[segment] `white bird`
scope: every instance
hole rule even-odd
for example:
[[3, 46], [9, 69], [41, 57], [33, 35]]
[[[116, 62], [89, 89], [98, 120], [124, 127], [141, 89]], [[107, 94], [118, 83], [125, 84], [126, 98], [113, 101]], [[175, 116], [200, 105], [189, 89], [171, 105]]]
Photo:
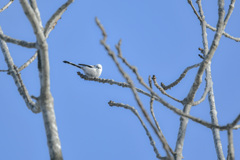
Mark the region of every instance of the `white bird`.
[[86, 76], [90, 78], [97, 78], [101, 75], [102, 71], [102, 65], [100, 64], [94, 65], [78, 64], [78, 65], [68, 61], [63, 61], [63, 62], [74, 66], [79, 68], [83, 70]]

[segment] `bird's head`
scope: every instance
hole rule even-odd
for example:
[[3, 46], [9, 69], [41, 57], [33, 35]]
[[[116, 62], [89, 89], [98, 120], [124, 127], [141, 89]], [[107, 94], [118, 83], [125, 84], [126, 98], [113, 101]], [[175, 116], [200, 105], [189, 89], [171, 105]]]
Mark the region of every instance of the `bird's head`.
[[94, 66], [98, 69], [101, 69], [102, 71], [102, 65], [100, 64], [98, 64]]

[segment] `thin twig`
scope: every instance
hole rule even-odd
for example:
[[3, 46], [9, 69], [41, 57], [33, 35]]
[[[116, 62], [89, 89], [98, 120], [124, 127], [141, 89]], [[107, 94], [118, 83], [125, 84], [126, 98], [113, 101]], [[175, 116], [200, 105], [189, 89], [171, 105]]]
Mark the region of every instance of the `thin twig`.
[[38, 54], [37, 51], [30, 59], [21, 66], [20, 66], [18, 70], [21, 71], [31, 64], [36, 58]]
[[161, 83], [162, 88], [165, 90], [167, 90], [177, 85], [186, 75], [189, 70], [197, 67], [200, 66], [201, 63], [197, 63], [199, 64], [195, 64], [186, 68], [177, 80], [170, 84], [166, 86], [164, 83]]
[[159, 89], [161, 93], [174, 100], [178, 102], [183, 104], [183, 101], [173, 97], [166, 93], [166, 91], [159, 85], [158, 84], [156, 80], [156, 76], [154, 75], [153, 74], [152, 79], [153, 81], [155, 86]]
[[201, 103], [205, 100], [208, 93], [210, 89], [210, 86], [212, 86], [212, 84], [209, 84], [210, 82], [206, 80], [206, 83], [204, 91], [202, 97], [197, 101], [195, 101], [191, 104], [194, 106], [199, 105]]
[[[118, 52], [118, 56], [129, 68], [133, 70], [133, 71], [137, 76], [138, 78], [139, 76], [139, 74], [137, 72], [137, 68], [130, 65], [127, 61], [122, 55], [121, 48], [121, 41], [122, 43], [121, 38], [116, 46], [115, 46]], [[161, 91], [160, 87], [161, 88], [157, 83], [156, 85], [156, 81], [152, 80], [154, 81], [154, 84], [163, 94], [176, 101], [181, 103], [183, 102], [173, 97], [168, 94], [162, 89]], [[138, 79], [140, 79], [139, 77]]]
[[0, 13], [6, 9], [12, 4], [14, 0], [10, 0], [4, 7], [0, 9]]
[[[226, 37], [236, 41], [236, 42], [240, 42], [240, 38], [232, 36], [224, 31], [223, 32], [222, 34]], [[205, 26], [213, 31], [217, 31], [217, 29], [208, 24], [205, 24], [207, 25]]]
[[224, 20], [224, 26], [226, 27], [228, 21], [233, 11], [235, 3], [235, 0], [231, 0], [231, 3], [230, 3], [228, 11], [226, 16]]
[[[111, 85], [117, 85], [123, 87], [130, 88], [130, 85], [128, 83], [122, 82], [118, 82], [111, 79], [96, 78], [92, 78], [88, 77], [80, 72], [77, 72], [77, 73], [82, 79], [90, 81], [94, 81], [102, 83], [107, 83]], [[145, 95], [151, 98], [152, 97], [151, 94], [148, 93], [142, 90], [143, 89], [136, 88], [136, 91]], [[157, 101], [157, 97], [153, 97], [156, 99]]]
[[[164, 136], [162, 131], [159, 125], [157, 120], [156, 119], [155, 114], [153, 109], [154, 95], [150, 94], [153, 96], [150, 98], [150, 111], [155, 123], [155, 125], [156, 125], [158, 130], [164, 139], [166, 139], [165, 136]], [[152, 83], [151, 76], [149, 76], [148, 80], [150, 88], [152, 88]], [[171, 147], [169, 145], [170, 152], [174, 155], [175, 154]]]
[[58, 20], [61, 19], [62, 14], [67, 10], [67, 7], [75, 0], [69, 0], [65, 3], [59, 8], [58, 9], [51, 17], [47, 22], [45, 26], [44, 34], [47, 38], [49, 34], [54, 28], [57, 23]]
[[192, 0], [188, 0], [188, 2], [192, 8], [193, 10], [193, 11], [199, 20], [200, 21], [202, 21], [201, 17], [199, 16], [197, 11], [193, 5], [192, 2]]
[[2, 33], [0, 33], [0, 38], [6, 41], [7, 42], [13, 43], [19, 45], [23, 47], [32, 48], [37, 48], [35, 41], [34, 43], [32, 42], [28, 42], [21, 40], [15, 39], [9, 36], [5, 35]]
[[236, 126], [233, 127], [231, 128], [236, 130], [240, 128], [240, 125], [234, 125]]
[[40, 26], [43, 30], [42, 21], [40, 15], [40, 14], [37, 4], [36, 0], [29, 0], [29, 2], [36, 16], [36, 17], [38, 20]]
[[[157, 120], [156, 119], [154, 112], [153, 107], [154, 96], [152, 94], [152, 97], [150, 99], [150, 110], [155, 123], [155, 124], [160, 132], [161, 132], [161, 130]], [[150, 88], [152, 88], [152, 83], [151, 76], [149, 76], [148, 80]]]
[[0, 72], [9, 72], [9, 70], [0, 70]]
[[[197, 1], [197, 3], [199, 7], [200, 16], [201, 20], [202, 32], [203, 41], [204, 49], [200, 48], [198, 48], [203, 55], [205, 57], [203, 57], [204, 59], [209, 50], [208, 47], [207, 33], [206, 30], [206, 23], [205, 18], [201, 4], [201, 1]], [[212, 88], [212, 81], [209, 81], [206, 76], [206, 83], [203, 95], [202, 96], [200, 99], [200, 100], [193, 102], [192, 105], [195, 106], [199, 104], [205, 100], [206, 96], [210, 89], [211, 86]], [[211, 76], [210, 74], [209, 76]]]
[[123, 108], [131, 110], [137, 117], [141, 123], [141, 124], [145, 130], [148, 137], [149, 137], [150, 143], [152, 145], [157, 158], [159, 159], [163, 159], [159, 153], [156, 146], [155, 147], [155, 142], [152, 137], [145, 124], [142, 119], [138, 113], [138, 111], [133, 107], [129, 105], [121, 103], [116, 103], [112, 101], [110, 101], [108, 102], [109, 106], [113, 107], [111, 106], [123, 107]]

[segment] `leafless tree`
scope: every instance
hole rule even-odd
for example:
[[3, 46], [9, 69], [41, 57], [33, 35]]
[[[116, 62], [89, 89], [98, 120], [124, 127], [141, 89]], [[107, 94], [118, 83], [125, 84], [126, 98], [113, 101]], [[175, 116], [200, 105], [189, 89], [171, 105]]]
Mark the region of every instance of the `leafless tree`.
[[[190, 66], [186, 68], [176, 81], [166, 86], [164, 83], [158, 84], [156, 75], [149, 76], [148, 83], [145, 82], [138, 72], [136, 67], [130, 64], [123, 56], [121, 49], [121, 40], [116, 44], [117, 55], [107, 43], [107, 34], [103, 26], [96, 17], [96, 22], [101, 31], [103, 37], [100, 42], [117, 67], [119, 71], [126, 81], [126, 83], [114, 81], [110, 79], [94, 78], [90, 78], [79, 72], [77, 73], [82, 79], [102, 83], [106, 83], [123, 87], [130, 88], [138, 105], [137, 109], [131, 105], [115, 102], [111, 100], [107, 103], [111, 106], [123, 107], [133, 112], [137, 117], [144, 128], [156, 155], [157, 159], [179, 160], [183, 158], [182, 153], [186, 130], [189, 119], [206, 127], [212, 130], [212, 134], [214, 139], [216, 154], [219, 160], [225, 160], [220, 135], [220, 131], [228, 131], [228, 151], [227, 160], [234, 160], [233, 134], [231, 130], [240, 128], [238, 124], [240, 118], [240, 114], [231, 122], [225, 125], [219, 125], [218, 122], [211, 72], [211, 62], [222, 36], [226, 37], [239, 42], [240, 38], [236, 38], [225, 32], [225, 28], [232, 13], [235, 5], [235, 0], [231, 0], [228, 10], [225, 15], [224, 4], [224, 0], [218, 0], [218, 21], [216, 29], [206, 22], [202, 6], [201, 0], [197, 0], [198, 12], [190, 0], [187, 1], [200, 22], [201, 26], [202, 34], [203, 49], [199, 48], [201, 62]], [[61, 16], [73, 0], [69, 0], [65, 3], [57, 10], [43, 27], [39, 11], [35, 0], [20, 0], [23, 9], [33, 28], [37, 41], [35, 42], [28, 42], [21, 40], [15, 39], [4, 34], [0, 27], [0, 43], [3, 55], [8, 66], [8, 70], [0, 70], [12, 76], [20, 94], [23, 98], [28, 108], [34, 113], [38, 113], [42, 112], [48, 143], [49, 151], [51, 159], [57, 160], [62, 159], [61, 144], [60, 144], [54, 110], [53, 98], [50, 91], [50, 80], [48, 50], [47, 38]], [[180, 122], [175, 149], [170, 146], [161, 129], [154, 113], [153, 106], [154, 101], [158, 102], [181, 117]], [[38, 56], [38, 65], [41, 90], [39, 97], [30, 96], [22, 80], [20, 72], [36, 59]], [[28, 48], [35, 48], [36, 52], [28, 61], [18, 68], [14, 63], [7, 46], [6, 42], [13, 43]], [[194, 81], [191, 85], [191, 89], [186, 94], [185, 98], [181, 100], [168, 94], [167, 90], [179, 84], [179, 83], [192, 68], [198, 68]], [[208, 122], [189, 114], [192, 107], [198, 105], [204, 101], [207, 96], [211, 112], [211, 122]], [[153, 90], [153, 85], [164, 95], [179, 103], [184, 107], [182, 111], [169, 103]], [[200, 99], [196, 101], [194, 99], [203, 78], [205, 72], [205, 89]], [[153, 139], [152, 134], [155, 134], [162, 145], [165, 155], [160, 155]], [[140, 93], [150, 98], [150, 107], [146, 109], [139, 96]], [[126, 65], [137, 77], [138, 82], [134, 82], [127, 72], [123, 69], [122, 64]], [[207, 35], [207, 27], [216, 33], [213, 39], [210, 43]], [[3, 7], [0, 11], [1, 12], [8, 8], [14, 0], [10, 0], [8, 4]], [[136, 87], [134, 83], [140, 83], [145, 89], [145, 91]], [[139, 113], [138, 109], [145, 115], [143, 119]], [[154, 133], [151, 133], [147, 126], [149, 126], [153, 129]]]
[[[3, 54], [9, 70], [4, 70], [12, 76], [18, 89], [19, 93], [23, 98], [28, 108], [34, 113], [38, 113], [42, 112], [45, 127], [47, 138], [50, 156], [52, 160], [59, 160], [63, 159], [62, 156], [61, 146], [59, 138], [55, 115], [54, 109], [53, 98], [51, 94], [50, 87], [49, 59], [48, 50], [48, 45], [46, 41], [50, 32], [54, 27], [61, 16], [67, 8], [74, 0], [69, 0], [60, 7], [51, 17], [47, 22], [45, 27], [43, 27], [39, 11], [35, 0], [20, 0], [23, 9], [28, 19], [32, 26], [35, 35], [37, 40], [36, 42], [27, 42], [22, 40], [18, 40], [5, 35], [0, 27], [0, 43]], [[30, 96], [22, 80], [21, 76], [20, 71], [27, 67], [38, 55], [38, 64], [40, 83], [41, 88], [40, 91], [40, 96], [36, 97], [34, 96]], [[25, 63], [19, 68], [15, 65], [13, 60], [11, 56], [6, 42], [14, 43], [23, 47], [32, 48], [36, 48], [36, 53]], [[0, 10], [3, 11], [9, 7], [13, 1], [12, 0], [5, 6]], [[36, 100], [36, 102], [33, 101]]]

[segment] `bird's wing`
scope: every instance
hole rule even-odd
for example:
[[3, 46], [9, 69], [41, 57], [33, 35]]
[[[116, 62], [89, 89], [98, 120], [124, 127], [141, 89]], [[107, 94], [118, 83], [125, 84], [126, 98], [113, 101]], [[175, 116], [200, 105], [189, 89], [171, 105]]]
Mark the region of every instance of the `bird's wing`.
[[82, 69], [82, 67], [78, 65], [68, 61], [63, 61], [63, 62], [74, 66]]
[[77, 65], [86, 66], [90, 68], [93, 68], [95, 66], [83, 64], [79, 64]]

